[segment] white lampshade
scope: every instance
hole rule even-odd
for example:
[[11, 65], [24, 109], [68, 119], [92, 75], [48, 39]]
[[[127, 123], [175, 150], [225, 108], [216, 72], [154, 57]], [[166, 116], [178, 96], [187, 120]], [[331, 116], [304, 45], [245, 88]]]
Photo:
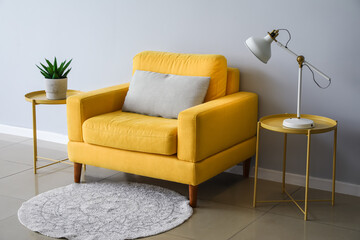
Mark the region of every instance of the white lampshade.
[[265, 63], [267, 63], [271, 56], [271, 44], [273, 40], [269, 35], [268, 35], [263, 38], [252, 37], [248, 38], [245, 42], [245, 44], [254, 55], [260, 60]]

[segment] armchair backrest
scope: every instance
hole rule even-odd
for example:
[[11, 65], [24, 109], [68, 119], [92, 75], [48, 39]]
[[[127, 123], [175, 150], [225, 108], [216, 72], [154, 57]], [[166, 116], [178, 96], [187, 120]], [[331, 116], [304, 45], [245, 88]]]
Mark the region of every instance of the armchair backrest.
[[[207, 54], [185, 54], [150, 51], [145, 51], [136, 55], [133, 59], [133, 73], [137, 70], [158, 72], [165, 74], [172, 74], [188, 76], [209, 76], [211, 78], [207, 94], [205, 98], [205, 102], [210, 101], [234, 92], [238, 87], [238, 83], [236, 86], [236, 75], [238, 79], [238, 69], [232, 70], [227, 68], [227, 61], [225, 57], [221, 55]], [[227, 86], [228, 76], [228, 72], [231, 76], [231, 86]]]

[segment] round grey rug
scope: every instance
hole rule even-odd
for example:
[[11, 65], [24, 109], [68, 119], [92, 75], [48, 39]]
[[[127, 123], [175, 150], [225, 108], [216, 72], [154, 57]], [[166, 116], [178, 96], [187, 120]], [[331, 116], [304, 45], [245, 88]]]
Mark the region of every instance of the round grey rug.
[[50, 237], [81, 240], [100, 239], [108, 240], [131, 239], [153, 235], [169, 230], [179, 225], [189, 218], [192, 214], [192, 208], [188, 205], [189, 201], [183, 196], [173, 191], [159, 187], [145, 184], [133, 183], [83, 183], [79, 184], [73, 184], [46, 192], [36, 196], [29, 200], [23, 203], [18, 212], [18, 217], [21, 223], [30, 230], [35, 231]]

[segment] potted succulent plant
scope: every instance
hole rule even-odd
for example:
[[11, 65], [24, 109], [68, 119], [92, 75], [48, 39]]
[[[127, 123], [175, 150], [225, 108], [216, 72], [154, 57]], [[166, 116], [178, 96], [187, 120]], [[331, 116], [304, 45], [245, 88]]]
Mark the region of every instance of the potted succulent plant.
[[68, 74], [71, 70], [71, 68], [67, 70], [72, 60], [71, 58], [71, 60], [67, 62], [66, 60], [59, 65], [61, 66], [58, 66], [56, 56], [53, 63], [46, 59], [45, 60], [47, 64], [48, 65], [40, 63], [42, 67], [42, 68], [37, 65], [36, 65], [40, 70], [41, 74], [45, 77], [45, 87], [46, 97], [49, 99], [55, 100], [64, 99], [66, 98], [67, 88], [67, 76]]

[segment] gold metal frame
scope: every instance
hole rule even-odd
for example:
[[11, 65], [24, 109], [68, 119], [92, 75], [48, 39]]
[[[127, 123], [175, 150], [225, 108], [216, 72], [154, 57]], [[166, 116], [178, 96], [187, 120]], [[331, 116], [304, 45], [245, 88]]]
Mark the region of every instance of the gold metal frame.
[[[297, 116], [294, 114], [281, 114], [279, 115], [273, 115], [264, 117], [260, 119], [257, 125], [256, 157], [255, 167], [254, 186], [253, 207], [256, 207], [256, 203], [286, 202], [293, 202], [300, 210], [304, 215], [304, 219], [306, 222], [308, 215], [308, 202], [317, 201], [315, 202], [330, 201], [333, 207], [335, 201], [335, 185], [336, 163], [337, 132], [337, 121], [324, 117], [312, 115], [301, 115], [304, 117], [313, 120], [315, 123], [315, 127], [310, 129], [291, 129], [282, 126], [282, 121], [287, 118]], [[282, 193], [284, 193], [290, 198], [287, 200], [264, 200], [260, 201], [256, 199], [257, 191], [257, 186], [259, 150], [260, 130], [262, 128], [272, 131], [284, 133], [283, 167], [282, 180]], [[317, 134], [327, 132], [334, 131], [333, 160], [332, 187], [332, 199], [314, 199], [310, 200], [308, 199], [309, 181], [310, 154], [311, 136], [313, 134]], [[306, 169], [305, 197], [304, 199], [296, 200], [286, 191], [285, 186], [286, 159], [287, 143], [287, 134], [305, 134], [307, 137], [307, 146]], [[305, 202], [304, 209], [299, 206], [298, 202]]]
[[[33, 158], [34, 170], [34, 174], [36, 174], [38, 169], [39, 169], [59, 163], [70, 164], [68, 165], [73, 165], [73, 163], [69, 162], [65, 162], [70, 159], [66, 158], [61, 160], [59, 160], [43, 157], [38, 156], [37, 143], [37, 134], [36, 113], [36, 105], [43, 104], [66, 104], [66, 99], [58, 100], [50, 100], [46, 98], [46, 94], [44, 90], [40, 91], [31, 92], [25, 95], [25, 100], [28, 101], [32, 103], [32, 111], [33, 133]], [[37, 167], [37, 163], [38, 159], [53, 161], [53, 163], [47, 164], [40, 167]], [[73, 90], [67, 90], [67, 97], [80, 93], [81, 93], [81, 91]], [[85, 169], [85, 164], [84, 166], [84, 171]]]

